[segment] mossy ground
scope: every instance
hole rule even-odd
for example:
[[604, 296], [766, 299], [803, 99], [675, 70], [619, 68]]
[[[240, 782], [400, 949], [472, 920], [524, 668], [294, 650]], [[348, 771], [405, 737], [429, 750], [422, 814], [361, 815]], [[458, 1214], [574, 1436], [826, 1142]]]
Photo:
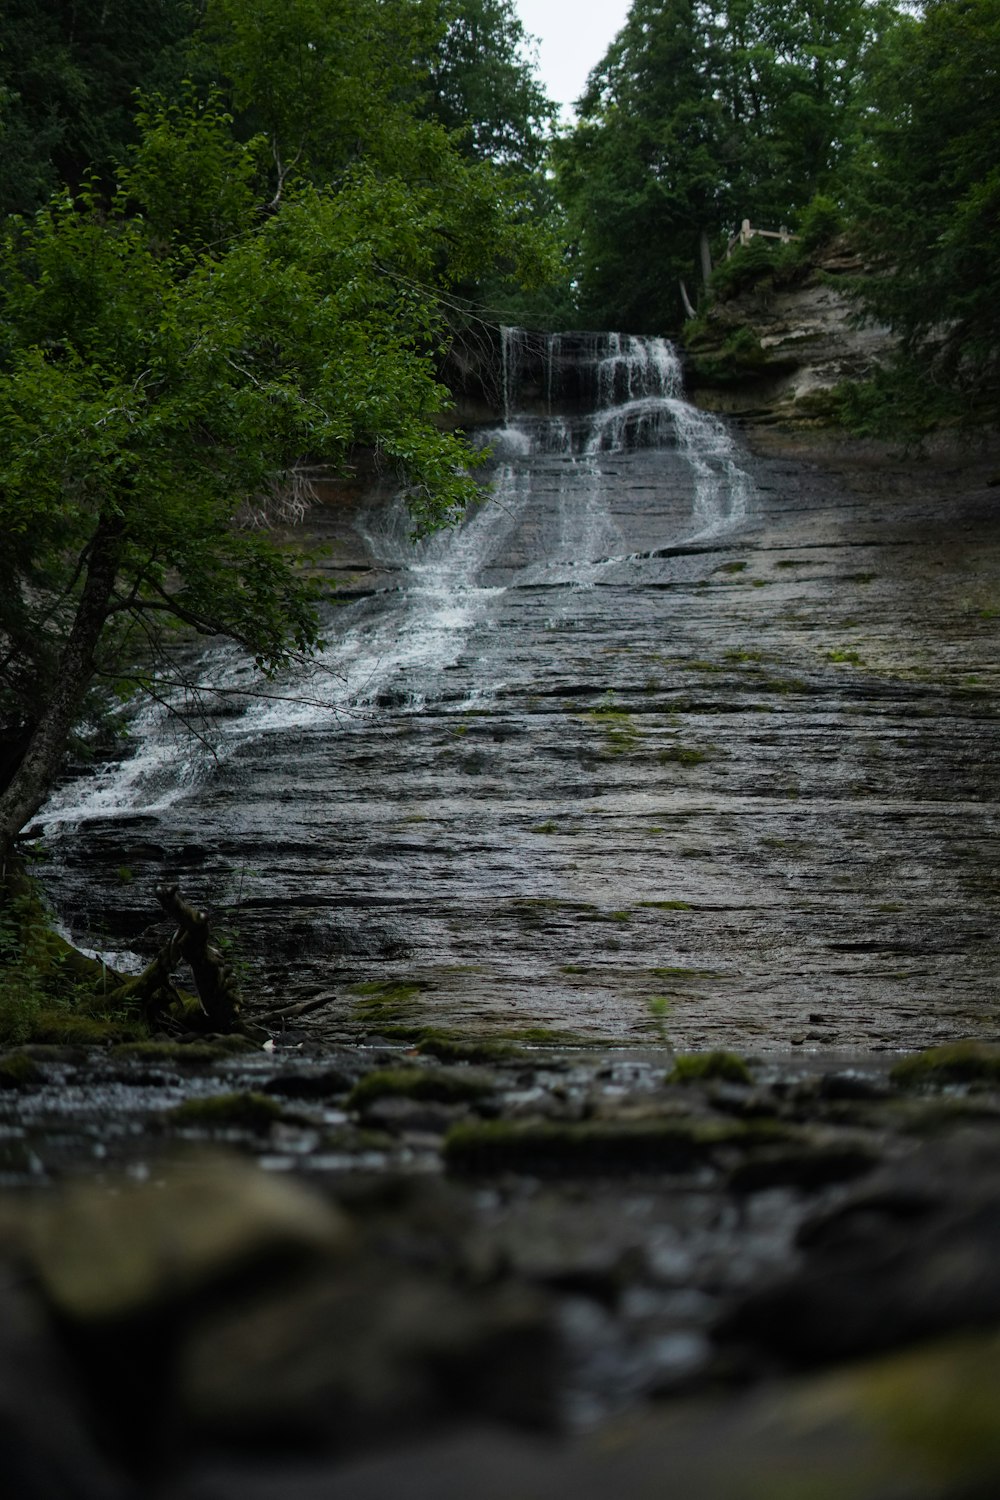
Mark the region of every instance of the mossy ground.
[[0, 1090], [17, 1090], [34, 1086], [42, 1080], [44, 1073], [37, 1061], [24, 1051], [16, 1050], [0, 1056]]
[[760, 1138], [780, 1138], [781, 1129], [769, 1121], [754, 1126], [700, 1117], [655, 1113], [645, 1118], [572, 1121], [506, 1120], [474, 1121], [455, 1125], [444, 1140], [444, 1155], [447, 1166], [454, 1171], [475, 1173], [502, 1170], [521, 1170], [544, 1175], [605, 1173], [621, 1171], [691, 1171], [712, 1160], [714, 1153], [724, 1147], [756, 1142]]
[[239, 1035], [214, 1037], [210, 1040], [173, 1041], [162, 1039], [146, 1039], [119, 1043], [113, 1047], [111, 1055], [115, 1060], [167, 1064], [183, 1067], [210, 1066], [229, 1057], [259, 1052], [259, 1046], [248, 1038]]
[[25, 876], [15, 876], [0, 884], [0, 1046], [39, 1043], [97, 1046], [146, 1039], [158, 1025], [203, 1034], [210, 1024], [198, 997], [167, 985], [152, 996], [146, 977], [121, 975], [99, 960], [81, 952], [54, 930], [51, 916], [35, 884]]
[[950, 1084], [954, 1083], [996, 1085], [1000, 1084], [1000, 1045], [972, 1040], [966, 1040], [931, 1048], [902, 1060], [893, 1068], [890, 1076], [896, 1084], [908, 1088]]
[[355, 1085], [347, 1099], [348, 1108], [361, 1109], [379, 1099], [387, 1097], [400, 1097], [444, 1103], [463, 1103], [480, 1099], [495, 1091], [495, 1082], [490, 1076], [461, 1069], [431, 1069], [415, 1066], [377, 1070], [368, 1074]]
[[752, 1084], [753, 1078], [745, 1061], [736, 1054], [721, 1050], [715, 1050], [705, 1053], [679, 1055], [675, 1060], [674, 1066], [666, 1081], [670, 1083], [683, 1083], [709, 1081], [715, 1080], [741, 1084]]
[[282, 1115], [282, 1106], [271, 1097], [251, 1090], [190, 1099], [170, 1110], [167, 1115], [168, 1122], [179, 1127], [199, 1127], [207, 1129], [239, 1129], [265, 1133]]

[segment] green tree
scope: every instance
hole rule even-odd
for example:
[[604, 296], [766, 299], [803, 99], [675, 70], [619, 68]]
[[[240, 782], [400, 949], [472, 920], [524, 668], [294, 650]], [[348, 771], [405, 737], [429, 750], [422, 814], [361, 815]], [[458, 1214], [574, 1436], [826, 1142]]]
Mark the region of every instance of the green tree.
[[853, 149], [853, 109], [869, 48], [898, 20], [898, 6], [888, 0], [730, 0], [723, 9], [716, 9], [715, 33], [720, 89], [733, 135], [727, 158], [747, 217], [771, 224], [790, 220], [815, 194], [826, 192], [836, 181], [840, 167]]
[[0, 214], [34, 211], [61, 184], [79, 187], [88, 173], [96, 172], [110, 184], [114, 163], [136, 138], [132, 92], [139, 86], [169, 88], [183, 76], [185, 46], [195, 24], [194, 7], [177, 0], [4, 0], [0, 22]]
[[294, 183], [336, 184], [362, 164], [376, 179], [401, 185], [420, 198], [427, 223], [432, 224], [430, 274], [466, 296], [475, 293], [494, 266], [501, 280], [542, 280], [553, 253], [538, 230], [536, 205], [526, 202], [522, 181], [487, 156], [462, 150], [453, 132], [426, 107], [430, 97], [429, 61], [444, 34], [437, 0], [207, 0], [204, 25], [199, 34], [200, 65], [227, 93], [244, 135], [255, 129], [271, 158], [271, 208]]
[[624, 27], [591, 77], [579, 105], [579, 124], [572, 134], [558, 144], [555, 155], [559, 188], [573, 232], [582, 321], [597, 325], [636, 329], [676, 327], [680, 320], [679, 278], [691, 276], [702, 231], [714, 229], [728, 209], [728, 193], [719, 170], [722, 112], [710, 89], [710, 40], [694, 0], [635, 0]]
[[558, 178], [574, 233], [583, 315], [603, 324], [676, 330], [684, 315], [678, 281], [696, 287], [703, 267], [705, 236], [718, 245], [745, 216], [768, 228], [792, 222], [817, 192], [828, 190], [851, 144], [853, 105], [867, 50], [898, 13], [891, 0], [634, 0], [625, 25], [592, 76], [581, 102], [579, 127], [557, 149]]
[[445, 323], [435, 285], [466, 270], [474, 233], [478, 259], [512, 252], [519, 233], [461, 163], [450, 175], [454, 195], [444, 215], [440, 178], [428, 189], [355, 163], [336, 187], [284, 184], [280, 204], [264, 214], [253, 189], [260, 173], [261, 142], [236, 143], [218, 103], [145, 106], [141, 146], [121, 173], [121, 190], [109, 206], [95, 191], [55, 200], [31, 222], [9, 220], [0, 247], [0, 701], [7, 768], [0, 795], [0, 862], [44, 799], [92, 683], [113, 691], [151, 684], [151, 669], [134, 667], [141, 648], [159, 650], [164, 630], [174, 625], [237, 640], [267, 673], [318, 642], [315, 586], [250, 517], [275, 509], [317, 461], [334, 470], [362, 443], [396, 466], [418, 526], [434, 526], [458, 513], [472, 492], [466, 445], [435, 422], [448, 398], [434, 376]]
[[423, 139], [415, 105], [427, 81], [420, 59], [427, 56], [439, 31], [432, 0], [207, 0], [196, 40], [200, 70], [215, 71], [216, 82], [228, 90], [233, 111], [247, 130], [264, 135], [272, 155], [276, 197], [287, 181], [306, 178], [329, 183], [360, 160], [403, 176], [420, 174]]
[[424, 107], [428, 115], [449, 130], [460, 152], [471, 162], [489, 166], [492, 174], [499, 176], [508, 203], [521, 222], [547, 228], [551, 244], [550, 271], [544, 283], [527, 291], [511, 266], [480, 267], [455, 289], [471, 307], [470, 316], [476, 321], [486, 309], [488, 316], [502, 322], [563, 326], [572, 313], [568, 273], [556, 257], [560, 213], [546, 166], [555, 122], [555, 106], [537, 79], [533, 45], [517, 16], [513, 0], [438, 0], [437, 12], [442, 27], [429, 60], [429, 88]]
[[878, 271], [866, 281], [864, 293], [868, 309], [900, 333], [906, 358], [950, 388], [995, 401], [1000, 379], [1000, 167], [997, 160], [997, 120], [1000, 115], [1000, 9], [994, 0], [928, 0], [923, 15], [910, 17], [872, 56], [862, 123], [865, 140], [852, 181], [852, 205], [861, 241]]
[[543, 166], [556, 110], [537, 78], [532, 43], [518, 17], [513, 0], [440, 0], [439, 13], [443, 29], [430, 64], [431, 110], [436, 118], [460, 135], [462, 146], [468, 153], [515, 172], [535, 176]]

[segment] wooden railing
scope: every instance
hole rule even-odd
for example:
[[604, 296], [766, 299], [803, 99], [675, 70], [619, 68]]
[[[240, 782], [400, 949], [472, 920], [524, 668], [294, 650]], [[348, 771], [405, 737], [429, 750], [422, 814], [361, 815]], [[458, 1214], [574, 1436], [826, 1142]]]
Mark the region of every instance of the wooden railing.
[[747, 246], [754, 237], [777, 239], [783, 244], [796, 240], [800, 237], [793, 234], [783, 224], [776, 232], [753, 227], [749, 219], [744, 219], [738, 233], [731, 237], [727, 247], [726, 259], [729, 259], [737, 246]]

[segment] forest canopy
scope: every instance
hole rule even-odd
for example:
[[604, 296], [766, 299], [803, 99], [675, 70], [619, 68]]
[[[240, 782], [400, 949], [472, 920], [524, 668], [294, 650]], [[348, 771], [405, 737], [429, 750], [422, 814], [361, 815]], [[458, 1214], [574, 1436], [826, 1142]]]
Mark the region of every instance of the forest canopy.
[[593, 72], [579, 104], [579, 125], [555, 148], [559, 183], [575, 233], [575, 265], [583, 313], [603, 326], [678, 328], [683, 315], [680, 280], [697, 293], [704, 241], [716, 254], [744, 218], [764, 227], [792, 226], [817, 194], [837, 194], [849, 173], [864, 105], [867, 60], [876, 42], [899, 23], [899, 8], [887, 0], [634, 0], [625, 25]]
[[744, 218], [761, 228], [804, 230], [808, 247], [839, 229], [867, 267], [853, 285], [860, 311], [889, 325], [901, 338], [900, 364], [888, 377], [889, 422], [907, 386], [919, 402], [933, 390], [995, 414], [1000, 371], [1000, 171], [996, 159], [996, 122], [1000, 115], [1000, 7], [992, 0], [634, 0], [625, 24], [593, 71], [578, 106], [578, 124], [553, 145], [556, 185], [568, 223], [568, 260], [579, 322], [598, 327], [680, 333], [690, 305], [711, 294], [703, 283]]

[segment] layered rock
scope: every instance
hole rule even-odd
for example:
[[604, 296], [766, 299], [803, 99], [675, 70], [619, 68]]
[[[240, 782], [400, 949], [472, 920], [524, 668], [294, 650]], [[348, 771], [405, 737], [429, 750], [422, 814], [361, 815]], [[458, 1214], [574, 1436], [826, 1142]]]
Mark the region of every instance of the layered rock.
[[689, 380], [693, 397], [701, 407], [734, 416], [750, 424], [775, 423], [810, 424], [829, 418], [832, 392], [844, 381], [867, 379], [891, 351], [894, 339], [886, 327], [860, 321], [859, 305], [851, 295], [852, 280], [863, 272], [864, 264], [841, 237], [819, 257], [791, 268], [763, 266], [750, 284], [715, 300], [689, 334], [687, 342]]

